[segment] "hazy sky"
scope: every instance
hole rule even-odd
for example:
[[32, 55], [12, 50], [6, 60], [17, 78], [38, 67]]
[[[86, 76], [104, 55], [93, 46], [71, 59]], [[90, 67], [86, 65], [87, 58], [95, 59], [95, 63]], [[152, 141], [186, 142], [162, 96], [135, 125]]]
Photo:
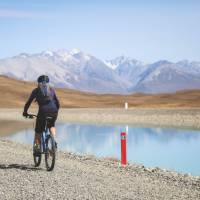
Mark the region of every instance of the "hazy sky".
[[200, 0], [101, 0], [97, 1], [93, 0], [0, 0], [0, 58], [15, 55], [22, 52], [33, 53], [40, 52], [44, 50], [69, 49], [78, 48], [102, 59], [108, 59], [123, 55], [144, 61], [149, 62], [165, 59], [176, 61], [184, 59], [195, 60], [200, 61]]

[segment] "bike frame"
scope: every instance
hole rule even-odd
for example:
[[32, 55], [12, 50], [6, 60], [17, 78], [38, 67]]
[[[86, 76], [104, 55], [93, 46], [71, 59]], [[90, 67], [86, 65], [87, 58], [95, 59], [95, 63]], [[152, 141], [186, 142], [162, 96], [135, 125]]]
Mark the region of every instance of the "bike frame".
[[47, 142], [45, 142], [49, 134], [48, 132], [48, 128], [47, 123], [48, 123], [46, 119], [45, 131], [43, 131], [43, 133], [41, 135], [41, 142], [40, 140], [41, 146], [41, 152], [44, 153], [45, 153], [47, 148], [46, 143]]
[[46, 125], [45, 129], [46, 130], [42, 132], [40, 140], [41, 146], [41, 152], [44, 153], [45, 152], [47, 147], [46, 146], [46, 141], [45, 143], [48, 133], [48, 129]]
[[[45, 153], [47, 149], [46, 140], [50, 134], [48, 131], [48, 119], [46, 119], [45, 124], [45, 132], [44, 130], [41, 134], [40, 141], [40, 145], [41, 153]], [[30, 115], [26, 116], [31, 119], [35, 117], [37, 118], [37, 115], [28, 114]]]
[[[56, 150], [55, 141], [53, 137], [52, 138], [48, 129], [49, 118], [50, 119], [52, 119], [52, 117], [46, 117], [45, 120], [45, 130], [41, 133], [40, 140], [40, 153], [38, 155], [34, 154], [33, 155], [34, 159], [35, 167], [38, 167], [41, 163], [41, 154], [45, 154], [45, 162], [47, 170], [48, 171], [52, 171], [54, 169], [56, 154]], [[49, 139], [50, 139], [52, 147], [52, 160], [50, 164], [48, 160], [50, 152], [49, 154], [48, 144], [47, 143]], [[33, 115], [29, 114], [28, 113], [27, 118], [33, 119], [33, 118], [37, 117], [37, 115]]]

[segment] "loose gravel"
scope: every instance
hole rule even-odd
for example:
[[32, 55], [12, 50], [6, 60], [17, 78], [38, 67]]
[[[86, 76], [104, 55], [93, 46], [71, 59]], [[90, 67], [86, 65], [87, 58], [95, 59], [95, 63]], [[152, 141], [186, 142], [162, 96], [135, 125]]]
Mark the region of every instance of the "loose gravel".
[[12, 142], [3, 140], [0, 140], [0, 199], [5, 200], [23, 200], [39, 199], [43, 200], [74, 199], [80, 200], [87, 199], [132, 199], [153, 200], [157, 199], [161, 200], [178, 199], [184, 200], [185, 199], [200, 199], [200, 177], [195, 177], [187, 174], [183, 174], [162, 170], [158, 168], [146, 168], [143, 166], [129, 164], [125, 167], [120, 166], [119, 161], [110, 159], [98, 159], [92, 156], [80, 156], [69, 153], [58, 151], [57, 156], [56, 165], [53, 172], [47, 172], [43, 160], [42, 164], [39, 168], [35, 168], [33, 164], [32, 151], [32, 147], [27, 145]]

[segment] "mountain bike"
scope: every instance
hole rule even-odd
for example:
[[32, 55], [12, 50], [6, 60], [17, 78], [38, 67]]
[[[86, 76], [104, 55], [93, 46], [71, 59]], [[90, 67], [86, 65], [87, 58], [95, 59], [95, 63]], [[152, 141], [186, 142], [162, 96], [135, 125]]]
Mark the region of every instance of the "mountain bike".
[[[42, 154], [44, 154], [45, 158], [45, 163], [47, 171], [52, 171], [54, 167], [55, 163], [56, 156], [56, 152], [57, 146], [54, 137], [49, 133], [48, 124], [52, 118], [53, 117], [47, 116], [45, 118], [45, 131], [41, 134], [40, 143], [40, 150], [39, 152], [35, 152], [33, 148], [33, 155], [34, 159], [35, 167], [37, 167], [41, 164]], [[28, 118], [30, 119], [37, 118], [37, 115], [32, 114], [28, 114], [27, 117]]]

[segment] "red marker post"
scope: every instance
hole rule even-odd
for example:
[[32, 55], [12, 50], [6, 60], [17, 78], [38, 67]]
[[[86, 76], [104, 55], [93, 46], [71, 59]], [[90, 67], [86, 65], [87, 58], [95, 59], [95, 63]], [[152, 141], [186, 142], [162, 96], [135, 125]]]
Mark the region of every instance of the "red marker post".
[[126, 145], [126, 134], [127, 133], [123, 132], [121, 134], [121, 165], [124, 166], [127, 164], [127, 160]]

